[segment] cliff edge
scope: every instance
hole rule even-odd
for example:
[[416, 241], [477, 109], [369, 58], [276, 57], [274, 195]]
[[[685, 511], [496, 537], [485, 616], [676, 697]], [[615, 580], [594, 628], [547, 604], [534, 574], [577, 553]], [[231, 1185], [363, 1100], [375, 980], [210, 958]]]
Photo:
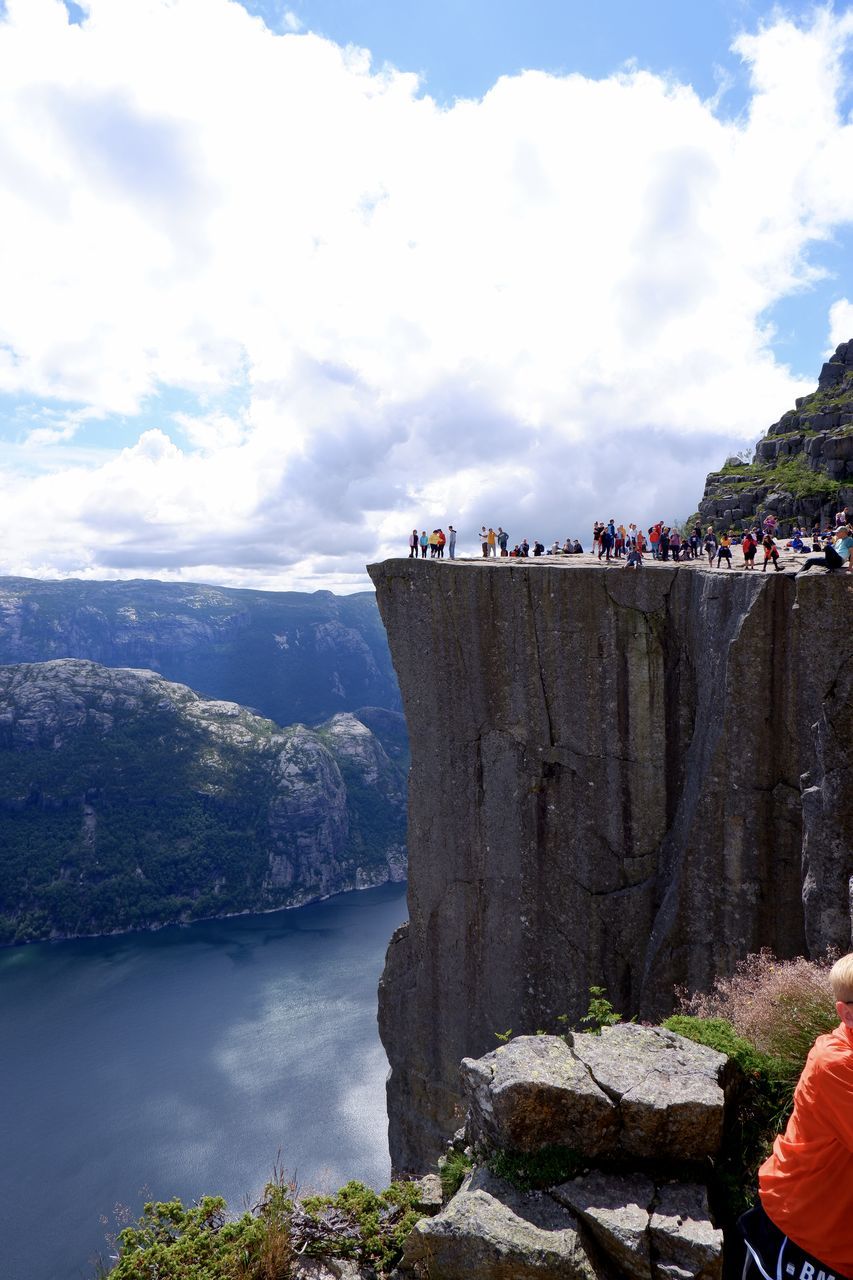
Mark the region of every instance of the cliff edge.
[[391, 1064], [388, 1091], [392, 1164], [396, 1170], [420, 1170], [437, 1157], [460, 1112], [459, 1060], [494, 1049], [496, 1031], [555, 1030], [558, 1016], [583, 1014], [591, 984], [602, 984], [625, 1017], [656, 1018], [672, 1009], [674, 984], [703, 989], [746, 953], [769, 945], [781, 956], [851, 945], [849, 883], [853, 867], [853, 809], [849, 781], [853, 688], [853, 578], [843, 575], [794, 578], [656, 564], [636, 574], [613, 567], [559, 564], [390, 562], [369, 566], [399, 679], [411, 740], [409, 808], [409, 921], [392, 939], [380, 988], [380, 1030]]

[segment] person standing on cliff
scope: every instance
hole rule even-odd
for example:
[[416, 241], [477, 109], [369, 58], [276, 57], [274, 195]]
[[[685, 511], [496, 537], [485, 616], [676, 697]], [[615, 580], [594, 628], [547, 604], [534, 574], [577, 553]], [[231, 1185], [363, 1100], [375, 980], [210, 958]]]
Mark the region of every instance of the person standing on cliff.
[[758, 1171], [759, 1203], [739, 1220], [748, 1254], [742, 1280], [791, 1276], [797, 1279], [853, 1280], [853, 954], [844, 955], [833, 965], [828, 976], [840, 1024], [832, 1033], [819, 1036], [810, 1052], [794, 1094], [794, 1108], [784, 1134], [776, 1138], [771, 1154]]
[[762, 545], [764, 549], [764, 561], [762, 567], [762, 572], [766, 572], [768, 561], [772, 561], [775, 570], [780, 572], [779, 557], [779, 553], [773, 536], [768, 533], [763, 536], [762, 541]]
[[450, 560], [455, 560], [455, 554], [457, 534], [455, 529], [452, 525], [448, 525], [448, 535], [447, 539], [448, 555]]
[[416, 528], [412, 530], [412, 531], [409, 537], [409, 548], [410, 546], [409, 558], [418, 558], [419, 536]]
[[482, 554], [484, 558], [487, 558], [489, 553], [488, 540], [488, 533], [486, 527], [482, 525], [480, 533], [480, 538]]
[[500, 550], [500, 555], [503, 557], [507, 557], [508, 533], [499, 526], [498, 530], [497, 539]]
[[731, 539], [728, 533], [723, 533], [720, 538], [717, 555], [717, 568], [720, 567], [721, 560], [725, 559], [728, 569], [732, 569], [732, 558], [730, 546]]

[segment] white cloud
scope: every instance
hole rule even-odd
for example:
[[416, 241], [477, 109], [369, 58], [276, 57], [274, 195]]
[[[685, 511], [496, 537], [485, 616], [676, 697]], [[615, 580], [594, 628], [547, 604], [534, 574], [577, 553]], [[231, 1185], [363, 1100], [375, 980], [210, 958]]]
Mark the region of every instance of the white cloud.
[[853, 333], [853, 304], [848, 299], [844, 298], [835, 302], [830, 309], [830, 347], [833, 349], [843, 342], [848, 341]]
[[[85, 23], [70, 26], [60, 0], [9, 0], [0, 29], [0, 391], [70, 401], [92, 415], [134, 415], [165, 387], [199, 396], [202, 411], [175, 413], [102, 465], [62, 462], [71, 424], [35, 423], [29, 443], [55, 452], [54, 472], [4, 482], [0, 569], [23, 571], [171, 574], [257, 584], [360, 585], [363, 561], [399, 547], [412, 523], [478, 528], [484, 519], [543, 539], [583, 530], [596, 515], [673, 516], [694, 508], [705, 472], [809, 390], [773, 359], [761, 314], [813, 278], [807, 251], [853, 217], [853, 128], [841, 118], [842, 53], [853, 34], [853, 16], [820, 11], [807, 29], [781, 18], [737, 43], [753, 80], [748, 112], [731, 122], [686, 86], [631, 68], [600, 81], [532, 72], [500, 80], [483, 99], [441, 108], [420, 92], [417, 76], [372, 68], [367, 54], [306, 34], [274, 33], [229, 0], [90, 0]], [[832, 308], [832, 335], [850, 337], [850, 303]], [[238, 392], [245, 409], [222, 408]]]

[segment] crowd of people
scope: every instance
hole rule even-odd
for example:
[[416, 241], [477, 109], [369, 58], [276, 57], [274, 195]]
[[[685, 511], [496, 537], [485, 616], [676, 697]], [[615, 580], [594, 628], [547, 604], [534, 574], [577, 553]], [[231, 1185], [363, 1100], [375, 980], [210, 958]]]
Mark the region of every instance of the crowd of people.
[[[744, 531], [717, 533], [711, 524], [704, 529], [698, 520], [685, 532], [660, 520], [644, 531], [635, 524], [595, 521], [592, 534], [592, 554], [599, 560], [624, 562], [626, 567], [639, 569], [647, 556], [656, 561], [675, 562], [707, 558], [709, 566], [732, 568], [732, 549], [739, 545], [745, 570], [754, 570], [760, 556], [762, 573], [770, 566], [777, 572], [781, 571], [777, 519], [769, 513], [763, 521]], [[822, 531], [817, 524], [808, 535], [798, 527], [784, 546], [797, 554], [812, 552], [799, 569], [804, 572], [817, 565], [835, 571], [845, 567], [853, 571], [853, 530], [846, 511], [837, 512], [834, 527]], [[584, 548], [577, 538], [567, 537], [562, 543], [556, 538], [548, 548], [537, 538], [531, 544], [526, 537], [509, 549], [509, 535], [502, 527], [494, 528], [483, 525], [476, 536], [483, 558], [498, 557], [520, 558], [583, 554]], [[446, 548], [449, 559], [456, 559], [457, 530], [448, 524], [448, 531], [438, 528], [429, 533], [413, 529], [409, 537], [409, 558], [443, 559]]]

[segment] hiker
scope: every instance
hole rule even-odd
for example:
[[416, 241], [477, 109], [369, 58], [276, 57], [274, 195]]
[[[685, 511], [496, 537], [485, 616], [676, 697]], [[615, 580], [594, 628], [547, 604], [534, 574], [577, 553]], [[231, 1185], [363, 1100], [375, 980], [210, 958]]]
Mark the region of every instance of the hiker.
[[457, 536], [455, 528], [451, 525], [449, 525], [447, 543], [449, 559], [454, 561], [455, 557], [456, 540]]
[[840, 1025], [831, 1033], [819, 1036], [810, 1052], [794, 1094], [794, 1109], [784, 1134], [776, 1137], [771, 1154], [758, 1170], [759, 1200], [755, 1208], [743, 1215], [739, 1222], [748, 1253], [742, 1280], [757, 1280], [761, 1277], [838, 1280], [853, 1277], [853, 1025], [853, 954], [847, 954], [835, 962], [828, 976]]
[[487, 547], [488, 549], [487, 554], [490, 556], [496, 556], [496, 537], [495, 532], [492, 527], [489, 527], [487, 533]]
[[762, 572], [766, 571], [768, 561], [772, 561], [774, 568], [777, 572], [781, 571], [779, 563], [779, 553], [774, 539], [772, 535], [767, 532], [762, 539], [762, 545], [764, 549], [764, 561], [762, 567]]
[[409, 537], [408, 542], [410, 550], [409, 553], [409, 558], [417, 558], [418, 554], [419, 538], [417, 529], [415, 527]]
[[507, 557], [508, 533], [499, 526], [497, 536], [498, 545], [500, 550], [500, 555], [503, 557]]
[[[742, 542], [742, 549], [745, 566], [747, 570], [753, 569], [757, 548], [757, 543], [751, 532], [747, 531], [744, 536]], [[767, 556], [765, 554], [765, 569]], [[766, 548], [766, 543], [762, 543]], [[770, 539], [771, 545], [773, 540]]]
[[479, 537], [481, 545], [482, 555], [486, 559], [489, 553], [488, 542], [488, 533], [486, 527], [482, 525]]
[[422, 532], [419, 540], [422, 558], [426, 558], [427, 553], [427, 549], [429, 545], [429, 539], [425, 530]]
[[719, 569], [721, 560], [725, 559], [727, 563], [727, 568], [732, 569], [732, 560], [730, 546], [731, 540], [728, 534], [722, 534], [720, 538], [717, 554], [717, 566]]
[[437, 558], [442, 559], [444, 556], [444, 548], [447, 542], [446, 536], [440, 527], [437, 531]]

